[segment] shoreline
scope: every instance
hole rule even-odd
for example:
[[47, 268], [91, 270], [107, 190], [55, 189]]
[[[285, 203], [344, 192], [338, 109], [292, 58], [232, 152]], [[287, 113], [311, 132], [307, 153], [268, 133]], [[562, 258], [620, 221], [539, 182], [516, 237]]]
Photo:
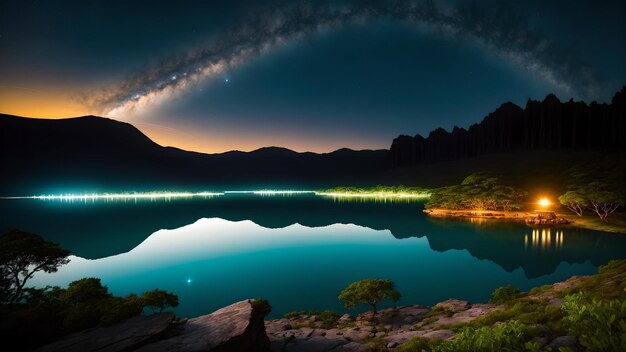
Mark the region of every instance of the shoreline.
[[626, 214], [614, 214], [613, 222], [607, 223], [602, 222], [599, 218], [588, 215], [581, 217], [569, 214], [554, 212], [557, 218], [561, 219], [565, 219], [568, 223], [544, 224], [537, 224], [527, 223], [526, 219], [532, 218], [537, 216], [537, 211], [502, 211], [480, 210], [459, 210], [435, 208], [436, 209], [424, 209], [422, 212], [429, 216], [444, 218], [479, 219], [497, 220], [514, 221], [524, 223], [530, 226], [540, 226], [544, 227], [563, 226], [599, 231], [623, 234], [626, 234]]

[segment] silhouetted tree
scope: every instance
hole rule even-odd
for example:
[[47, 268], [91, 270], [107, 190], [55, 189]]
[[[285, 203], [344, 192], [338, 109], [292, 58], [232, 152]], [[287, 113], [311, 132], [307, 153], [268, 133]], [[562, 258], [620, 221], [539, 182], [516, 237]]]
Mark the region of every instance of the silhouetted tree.
[[154, 312], [157, 308], [160, 313], [167, 307], [175, 307], [179, 304], [177, 295], [162, 290], [156, 289], [154, 290], [142, 292], [141, 299], [146, 307], [150, 307]]
[[12, 230], [0, 236], [0, 272], [2, 276], [0, 283], [2, 292], [0, 296], [3, 302], [12, 304], [22, 301], [24, 288], [28, 280], [32, 278], [35, 273], [41, 271], [49, 273], [56, 272], [59, 266], [69, 263], [68, 257], [69, 251], [62, 249], [55, 243], [43, 240], [40, 236], [16, 230]]
[[74, 306], [81, 303], [85, 303], [91, 301], [100, 300], [111, 297], [107, 287], [101, 284], [101, 279], [97, 278], [84, 278], [71, 282], [61, 298]]

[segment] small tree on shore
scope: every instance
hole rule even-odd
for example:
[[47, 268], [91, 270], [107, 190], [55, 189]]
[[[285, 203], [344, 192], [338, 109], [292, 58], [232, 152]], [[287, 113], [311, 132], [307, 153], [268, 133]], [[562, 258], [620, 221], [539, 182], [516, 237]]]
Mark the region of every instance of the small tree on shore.
[[46, 241], [37, 235], [24, 232], [17, 230], [12, 230], [0, 236], [0, 273], [2, 277], [0, 280], [0, 301], [11, 304], [20, 302], [23, 298], [24, 288], [26, 284], [37, 272], [41, 271], [49, 273], [56, 272], [59, 266], [69, 263], [68, 257], [69, 251], [63, 249], [53, 242]]
[[401, 296], [399, 292], [395, 290], [393, 281], [382, 279], [365, 279], [350, 284], [348, 287], [341, 292], [338, 298], [344, 302], [347, 308], [351, 308], [358, 304], [365, 304], [370, 306], [373, 311], [373, 316], [375, 316], [377, 312], [378, 303], [385, 300], [390, 300], [394, 302], [400, 299]]
[[579, 216], [583, 216], [583, 210], [587, 207], [589, 203], [587, 199], [582, 194], [577, 191], [569, 191], [564, 194], [558, 197], [559, 202], [573, 212]]
[[624, 205], [624, 201], [622, 197], [618, 194], [613, 192], [608, 191], [594, 190], [588, 195], [589, 199], [590, 207], [599, 217], [603, 222], [608, 222], [608, 216]]
[[577, 165], [570, 170], [568, 192], [559, 197], [559, 201], [569, 209], [581, 216], [584, 207], [585, 207], [595, 212], [602, 221], [608, 222], [608, 216], [626, 204], [626, 184], [624, 181], [626, 178], [626, 166], [622, 165], [616, 165], [592, 164], [586, 165]]
[[177, 295], [168, 292], [163, 290], [156, 289], [154, 290], [142, 292], [141, 299], [144, 305], [151, 308], [153, 312], [157, 310], [161, 312], [168, 307], [176, 307], [179, 303]]

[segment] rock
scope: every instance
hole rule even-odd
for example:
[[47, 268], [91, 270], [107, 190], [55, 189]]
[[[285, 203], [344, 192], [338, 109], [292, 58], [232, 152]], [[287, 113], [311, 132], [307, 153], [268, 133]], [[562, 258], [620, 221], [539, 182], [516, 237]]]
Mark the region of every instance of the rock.
[[453, 312], [457, 312], [469, 309], [470, 305], [468, 301], [453, 299], [448, 299], [448, 300], [441, 302], [438, 303], [433, 307], [438, 308], [444, 308]]
[[270, 351], [273, 352], [282, 352], [284, 349], [286, 345], [291, 339], [292, 338], [286, 338], [276, 339], [270, 338], [271, 341], [270, 346]]
[[355, 342], [350, 342], [348, 343], [337, 347], [332, 351], [335, 352], [363, 352], [372, 351], [371, 346], [368, 345]]
[[435, 326], [459, 323], [465, 323], [474, 320], [479, 317], [483, 316], [493, 311], [497, 310], [502, 309], [501, 307], [496, 305], [490, 304], [474, 304], [469, 309], [456, 313], [450, 317], [444, 316], [440, 316], [438, 320], [431, 325]]
[[578, 286], [582, 280], [586, 279], [589, 277], [587, 276], [574, 276], [570, 278], [563, 282], [558, 282], [552, 285], [552, 286], [555, 291], [560, 291]]
[[346, 313], [339, 318], [337, 322], [340, 324], [346, 324], [352, 322], [354, 319], [351, 315]]
[[[284, 352], [313, 352], [328, 351], [333, 350], [337, 347], [343, 344], [347, 344], [349, 342], [344, 339], [328, 339], [324, 337], [319, 336], [315, 336], [308, 339], [295, 339], [288, 342], [284, 348]], [[240, 350], [243, 351], [248, 351], [246, 350]]]
[[584, 351], [580, 344], [575, 336], [568, 335], [562, 336], [556, 338], [550, 342], [549, 347], [554, 351], [558, 351], [560, 347], [570, 348], [573, 352], [580, 352]]
[[360, 341], [366, 339], [370, 334], [370, 333], [366, 331], [362, 331], [359, 329], [352, 328], [348, 328], [343, 331], [343, 335], [342, 336], [352, 341]]
[[191, 319], [184, 325], [182, 331], [177, 335], [145, 346], [139, 351], [218, 351], [222, 352], [247, 351], [256, 352], [269, 351], [270, 342], [266, 333], [262, 313], [254, 309], [250, 300], [245, 300], [220, 309], [210, 314]]
[[38, 350], [42, 352], [62, 351], [67, 352], [97, 351], [108, 352], [133, 350], [148, 343], [159, 339], [170, 327], [174, 319], [174, 314], [170, 313], [161, 313], [148, 316], [139, 316], [130, 318], [123, 322], [107, 327], [97, 327], [72, 334], [61, 340], [45, 346]]
[[385, 346], [389, 349], [394, 348], [400, 345], [396, 342], [390, 342]]
[[561, 306], [563, 304], [564, 300], [565, 299], [559, 298], [552, 298], [554, 299], [550, 299], [548, 303], [549, 306]]
[[305, 327], [298, 330], [300, 331], [294, 335], [297, 337], [310, 337], [314, 331], [314, 329]]
[[407, 341], [415, 336], [422, 336], [424, 333], [424, 331], [398, 331], [398, 332], [394, 334], [390, 334], [387, 339], [388, 343], [390, 343], [394, 342], [398, 344], [401, 344]]
[[429, 332], [426, 333], [421, 336], [428, 339], [435, 339], [448, 340], [455, 336], [455, 334], [452, 330], [444, 329], [442, 330], [437, 330]]
[[[390, 330], [398, 330], [404, 326], [411, 325], [416, 322], [423, 319], [424, 315], [430, 310], [428, 308], [418, 305], [413, 305], [409, 306], [403, 306], [381, 310], [376, 317], [377, 325], [382, 326]], [[357, 318], [358, 321], [368, 321], [371, 317], [367, 312]]]

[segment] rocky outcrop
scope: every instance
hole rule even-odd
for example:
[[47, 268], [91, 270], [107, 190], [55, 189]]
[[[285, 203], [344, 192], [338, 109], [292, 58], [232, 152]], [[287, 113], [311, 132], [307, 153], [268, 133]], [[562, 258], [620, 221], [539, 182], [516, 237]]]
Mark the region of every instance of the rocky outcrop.
[[468, 322], [500, 308], [496, 305], [480, 304], [473, 305], [465, 301], [451, 299], [438, 304], [436, 309], [418, 305], [403, 306], [385, 309], [379, 311], [373, 324], [370, 311], [354, 317], [343, 315], [333, 327], [325, 327], [316, 315], [302, 315], [294, 318], [266, 321], [266, 330], [271, 342], [271, 351], [275, 352], [304, 351], [370, 351], [382, 342], [387, 349], [394, 350], [399, 346], [413, 337], [420, 336], [429, 339], [452, 339], [456, 334], [444, 326], [459, 322]]
[[254, 308], [251, 300], [245, 300], [220, 309], [210, 314], [190, 319], [183, 325], [178, 333], [171, 337], [145, 346], [138, 350], [143, 352], [154, 351], [203, 351], [236, 352], [240, 351], [261, 352], [269, 350], [270, 342], [265, 332], [263, 314]]
[[87, 330], [74, 334], [40, 349], [41, 352], [76, 352], [91, 351], [106, 352], [129, 351], [192, 351], [237, 352], [241, 351], [264, 352], [269, 350], [270, 342], [265, 331], [264, 322], [264, 313], [253, 307], [252, 300], [245, 300], [220, 309], [210, 314], [186, 320], [176, 320], [172, 313], [163, 313], [146, 316], [139, 316], [131, 318], [121, 323], [108, 327], [100, 327]]
[[132, 351], [146, 344], [159, 339], [170, 329], [175, 320], [174, 314], [170, 313], [160, 313], [147, 316], [139, 316], [131, 318], [121, 323], [108, 327], [100, 327], [86, 330], [70, 335], [59, 341], [45, 346], [37, 351], [44, 352], [73, 352], [96, 351], [108, 352], [125, 351]]
[[504, 104], [484, 118], [480, 123], [472, 125], [467, 129], [456, 127], [450, 132], [440, 128], [433, 131], [425, 138], [419, 135], [413, 137], [402, 135], [393, 140], [389, 155], [391, 165], [402, 166], [475, 156], [479, 155], [517, 150], [572, 149], [626, 149], [626, 86], [613, 97], [611, 104], [600, 104], [593, 102], [588, 105], [583, 102], [570, 101], [563, 103], [553, 94], [548, 95], [543, 101], [528, 100], [524, 109], [510, 102]]

